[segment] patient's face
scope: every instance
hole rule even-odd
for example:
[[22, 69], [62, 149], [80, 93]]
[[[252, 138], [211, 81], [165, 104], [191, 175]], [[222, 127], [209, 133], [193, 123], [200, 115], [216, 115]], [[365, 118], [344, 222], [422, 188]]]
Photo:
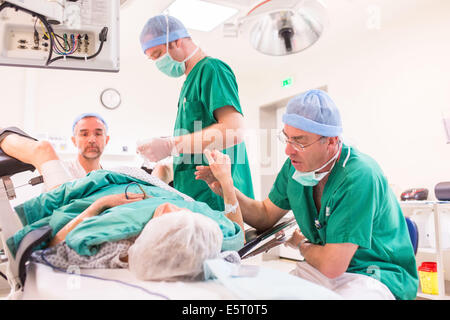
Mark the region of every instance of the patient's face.
[[98, 159], [102, 154], [106, 145], [109, 140], [109, 136], [107, 136], [106, 129], [103, 123], [98, 119], [94, 117], [88, 117], [79, 121], [75, 128], [74, 136], [73, 136], [72, 140], [75, 145], [78, 149], [80, 154], [86, 159], [90, 160], [94, 159]]
[[186, 211], [190, 211], [190, 210], [182, 208], [179, 207], [170, 203], [164, 203], [157, 207], [153, 215], [153, 218], [155, 218], [163, 215], [168, 213], [180, 211], [181, 210]]

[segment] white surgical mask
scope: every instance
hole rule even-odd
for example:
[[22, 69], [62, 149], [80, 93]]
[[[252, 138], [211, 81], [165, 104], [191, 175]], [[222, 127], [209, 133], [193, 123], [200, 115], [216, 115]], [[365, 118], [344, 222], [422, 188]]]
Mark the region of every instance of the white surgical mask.
[[319, 173], [318, 171], [322, 170], [324, 168], [337, 158], [339, 156], [341, 149], [341, 145], [338, 150], [334, 156], [322, 166], [319, 168], [315, 170], [307, 172], [302, 172], [295, 170], [295, 172], [292, 177], [293, 179], [304, 186], [315, 186], [329, 173], [330, 173], [333, 168], [335, 163], [333, 163], [333, 165], [329, 171]]

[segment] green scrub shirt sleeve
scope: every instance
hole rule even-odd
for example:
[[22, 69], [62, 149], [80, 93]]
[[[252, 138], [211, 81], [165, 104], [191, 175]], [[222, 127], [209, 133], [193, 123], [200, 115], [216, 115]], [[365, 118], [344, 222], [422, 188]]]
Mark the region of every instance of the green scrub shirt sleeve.
[[277, 177], [275, 182], [272, 187], [268, 197], [269, 197], [270, 201], [278, 207], [284, 210], [291, 210], [290, 202], [288, 198], [287, 189], [288, 182], [290, 178], [291, 164], [289, 159], [287, 159]]
[[238, 87], [234, 73], [226, 64], [218, 60], [213, 60], [210, 64], [205, 65], [201, 81], [201, 100], [212, 116], [214, 111], [225, 106], [233, 106], [238, 112], [242, 114], [238, 91]]
[[326, 237], [328, 243], [352, 243], [357, 245], [362, 248], [371, 249], [372, 234], [373, 224], [375, 213], [377, 209], [377, 198], [379, 194], [379, 181], [374, 177], [370, 171], [364, 172], [359, 171], [354, 172], [343, 184], [341, 184], [337, 189], [333, 198], [333, 204], [330, 210], [330, 216], [327, 222]]

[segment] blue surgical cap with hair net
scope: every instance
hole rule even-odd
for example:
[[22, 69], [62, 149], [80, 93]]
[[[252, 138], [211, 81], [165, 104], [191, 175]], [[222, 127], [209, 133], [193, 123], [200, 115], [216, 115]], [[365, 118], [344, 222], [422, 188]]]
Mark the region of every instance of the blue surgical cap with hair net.
[[75, 130], [75, 128], [79, 121], [85, 118], [92, 117], [94, 117], [101, 121], [104, 125], [107, 133], [108, 131], [108, 126], [106, 122], [103, 117], [96, 113], [83, 113], [76, 117], [73, 123], [72, 130], [73, 133]]
[[159, 15], [149, 19], [145, 25], [141, 33], [140, 37], [140, 41], [142, 49], [144, 53], [150, 48], [163, 44], [167, 44], [167, 20], [169, 27], [169, 42], [171, 42], [183, 38], [189, 38], [190, 36], [187, 30], [180, 20], [171, 16]]
[[301, 130], [323, 136], [330, 137], [340, 136], [343, 130], [339, 111], [330, 97], [323, 90], [310, 90], [291, 99], [288, 103], [286, 111], [282, 118], [283, 123]]

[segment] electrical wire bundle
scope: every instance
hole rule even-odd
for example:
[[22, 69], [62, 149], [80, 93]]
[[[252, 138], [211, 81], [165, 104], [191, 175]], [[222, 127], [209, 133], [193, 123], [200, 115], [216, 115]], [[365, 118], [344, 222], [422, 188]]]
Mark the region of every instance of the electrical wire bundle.
[[[14, 9], [17, 11], [22, 11], [34, 17], [36, 17], [34, 30], [35, 42], [39, 42], [39, 35], [36, 29], [36, 24], [39, 19], [45, 35], [50, 41], [50, 48], [48, 57], [45, 65], [47, 66], [58, 60], [67, 58], [81, 60], [87, 60], [95, 58], [102, 51], [104, 43], [107, 39], [108, 28], [104, 26], [99, 35], [100, 44], [96, 53], [90, 56], [78, 57], [80, 56], [72, 56], [78, 48], [80, 36], [71, 35], [71, 44], [67, 41], [67, 37], [62, 37], [56, 34], [55, 33], [52, 26], [48, 21], [46, 17], [33, 11], [26, 9], [14, 4], [4, 1], [0, 6], [0, 13], [3, 9], [10, 8]], [[54, 52], [60, 56], [52, 58]], [[59, 41], [64, 40], [64, 45]]]
[[[65, 54], [64, 54], [50, 60], [49, 64], [53, 62], [58, 60], [67, 58], [70, 59], [83, 60], [87, 60], [92, 59], [99, 55], [103, 48], [104, 43], [107, 39], [108, 28], [104, 27], [101, 31], [99, 35], [100, 44], [98, 49], [96, 53], [90, 56], [81, 57], [79, 56], [74, 56], [70, 55], [73, 53]], [[76, 39], [74, 39], [74, 43], [72, 50], [77, 48], [77, 44], [75, 44], [80, 39], [77, 35]], [[74, 38], [74, 36], [72, 33], [71, 37]], [[58, 40], [56, 41], [60, 44]]]
[[[79, 33], [77, 37], [75, 37], [74, 34], [71, 34], [71, 44], [73, 45], [72, 49], [68, 41], [67, 36], [67, 34], [64, 34], [64, 38], [58, 35], [56, 35], [55, 39], [57, 40], [53, 48], [54, 52], [60, 55], [70, 55], [74, 53], [78, 48], [79, 39], [80, 36]], [[62, 39], [64, 41], [64, 45], [62, 45], [58, 38]], [[56, 44], [60, 44], [59, 45], [61, 49], [60, 50]]]
[[[0, 6], [0, 12], [3, 10], [7, 8], [11, 8], [16, 10], [17, 11], [19, 10], [29, 14], [38, 19], [42, 22], [48, 32], [53, 32], [53, 30], [51, 26], [45, 16], [39, 14], [27, 9], [21, 7], [10, 3], [8, 2], [3, 2]], [[46, 62], [46, 66], [48, 66], [51, 62], [53, 50], [49, 50], [49, 55]], [[53, 39], [54, 38], [50, 37], [50, 46], [53, 47], [54, 43], [53, 44]]]
[[[69, 35], [65, 34], [61, 36], [53, 32], [49, 35], [46, 31], [42, 22], [40, 21], [41, 26], [44, 37], [45, 40], [49, 40], [51, 35], [53, 38], [53, 52], [61, 56], [67, 56], [73, 54], [77, 51], [81, 39], [81, 35], [79, 34], [75, 37], [74, 33], [70, 35], [70, 43], [68, 40], [68, 36]], [[36, 28], [36, 24], [38, 20], [36, 17], [36, 19], [34, 27], [35, 41], [39, 41], [39, 34]], [[60, 42], [63, 41], [63, 43]]]

